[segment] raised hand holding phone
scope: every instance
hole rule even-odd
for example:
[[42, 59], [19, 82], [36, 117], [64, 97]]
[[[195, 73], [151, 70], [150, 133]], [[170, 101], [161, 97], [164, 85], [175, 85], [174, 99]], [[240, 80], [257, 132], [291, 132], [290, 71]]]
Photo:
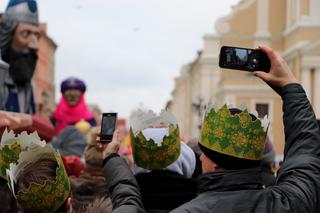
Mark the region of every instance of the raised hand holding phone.
[[119, 130], [116, 129], [113, 134], [111, 142], [107, 143], [101, 142], [100, 137], [101, 134], [99, 129], [95, 134], [96, 136], [96, 143], [99, 148], [102, 149], [102, 155], [103, 159], [104, 159], [110, 155], [118, 152], [120, 147]]
[[264, 45], [260, 45], [258, 49], [262, 51], [270, 58], [271, 62], [271, 66], [270, 71], [269, 73], [262, 72], [260, 71], [254, 72], [254, 75], [260, 78], [266, 82], [269, 85], [277, 92], [278, 88], [280, 88], [288, 84], [293, 83], [298, 83], [298, 81], [297, 80], [288, 66], [286, 62], [279, 54], [269, 47]]

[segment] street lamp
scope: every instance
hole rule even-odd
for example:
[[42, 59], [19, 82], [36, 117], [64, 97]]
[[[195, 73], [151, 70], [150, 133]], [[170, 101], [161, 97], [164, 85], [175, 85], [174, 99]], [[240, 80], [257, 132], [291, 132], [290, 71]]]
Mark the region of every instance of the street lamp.
[[202, 97], [198, 96], [196, 102], [192, 103], [192, 106], [193, 112], [197, 113], [198, 117], [198, 122], [199, 122], [197, 126], [197, 127], [200, 131], [202, 127], [202, 121], [203, 113], [205, 109], [205, 107], [203, 103], [204, 101]]

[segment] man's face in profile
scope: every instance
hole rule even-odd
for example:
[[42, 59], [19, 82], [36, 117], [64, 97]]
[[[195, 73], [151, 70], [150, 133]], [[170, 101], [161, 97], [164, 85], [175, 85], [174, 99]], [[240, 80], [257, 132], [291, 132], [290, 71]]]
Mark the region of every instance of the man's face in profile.
[[12, 44], [12, 49], [18, 52], [28, 53], [31, 49], [36, 51], [39, 49], [39, 45], [40, 33], [39, 27], [31, 24], [23, 23], [19, 23], [14, 33]]

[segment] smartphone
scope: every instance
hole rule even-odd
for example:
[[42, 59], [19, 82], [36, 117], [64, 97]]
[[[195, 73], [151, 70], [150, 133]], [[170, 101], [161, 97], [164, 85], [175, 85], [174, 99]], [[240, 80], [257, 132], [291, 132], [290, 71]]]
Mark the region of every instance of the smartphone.
[[100, 139], [101, 143], [107, 143], [112, 141], [114, 130], [115, 132], [116, 127], [117, 117], [117, 113], [103, 113], [102, 116], [101, 128]]
[[271, 63], [268, 57], [265, 53], [260, 50], [243, 48], [239, 47], [223, 46], [220, 51], [219, 60], [219, 65], [221, 68], [232, 69], [247, 71], [251, 72], [256, 71], [260, 71], [269, 72], [271, 65]]

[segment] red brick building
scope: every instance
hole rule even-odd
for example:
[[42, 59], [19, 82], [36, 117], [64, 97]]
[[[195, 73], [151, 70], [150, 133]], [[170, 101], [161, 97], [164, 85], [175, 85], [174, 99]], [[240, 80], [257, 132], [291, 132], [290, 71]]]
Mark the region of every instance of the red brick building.
[[34, 86], [34, 93], [36, 105], [36, 112], [47, 116], [51, 115], [55, 108], [55, 82], [54, 84], [55, 76], [55, 52], [57, 48], [56, 44], [47, 34], [47, 24], [43, 23], [40, 26], [41, 35], [40, 42], [40, 47], [38, 53], [38, 59], [35, 73], [33, 78]]

